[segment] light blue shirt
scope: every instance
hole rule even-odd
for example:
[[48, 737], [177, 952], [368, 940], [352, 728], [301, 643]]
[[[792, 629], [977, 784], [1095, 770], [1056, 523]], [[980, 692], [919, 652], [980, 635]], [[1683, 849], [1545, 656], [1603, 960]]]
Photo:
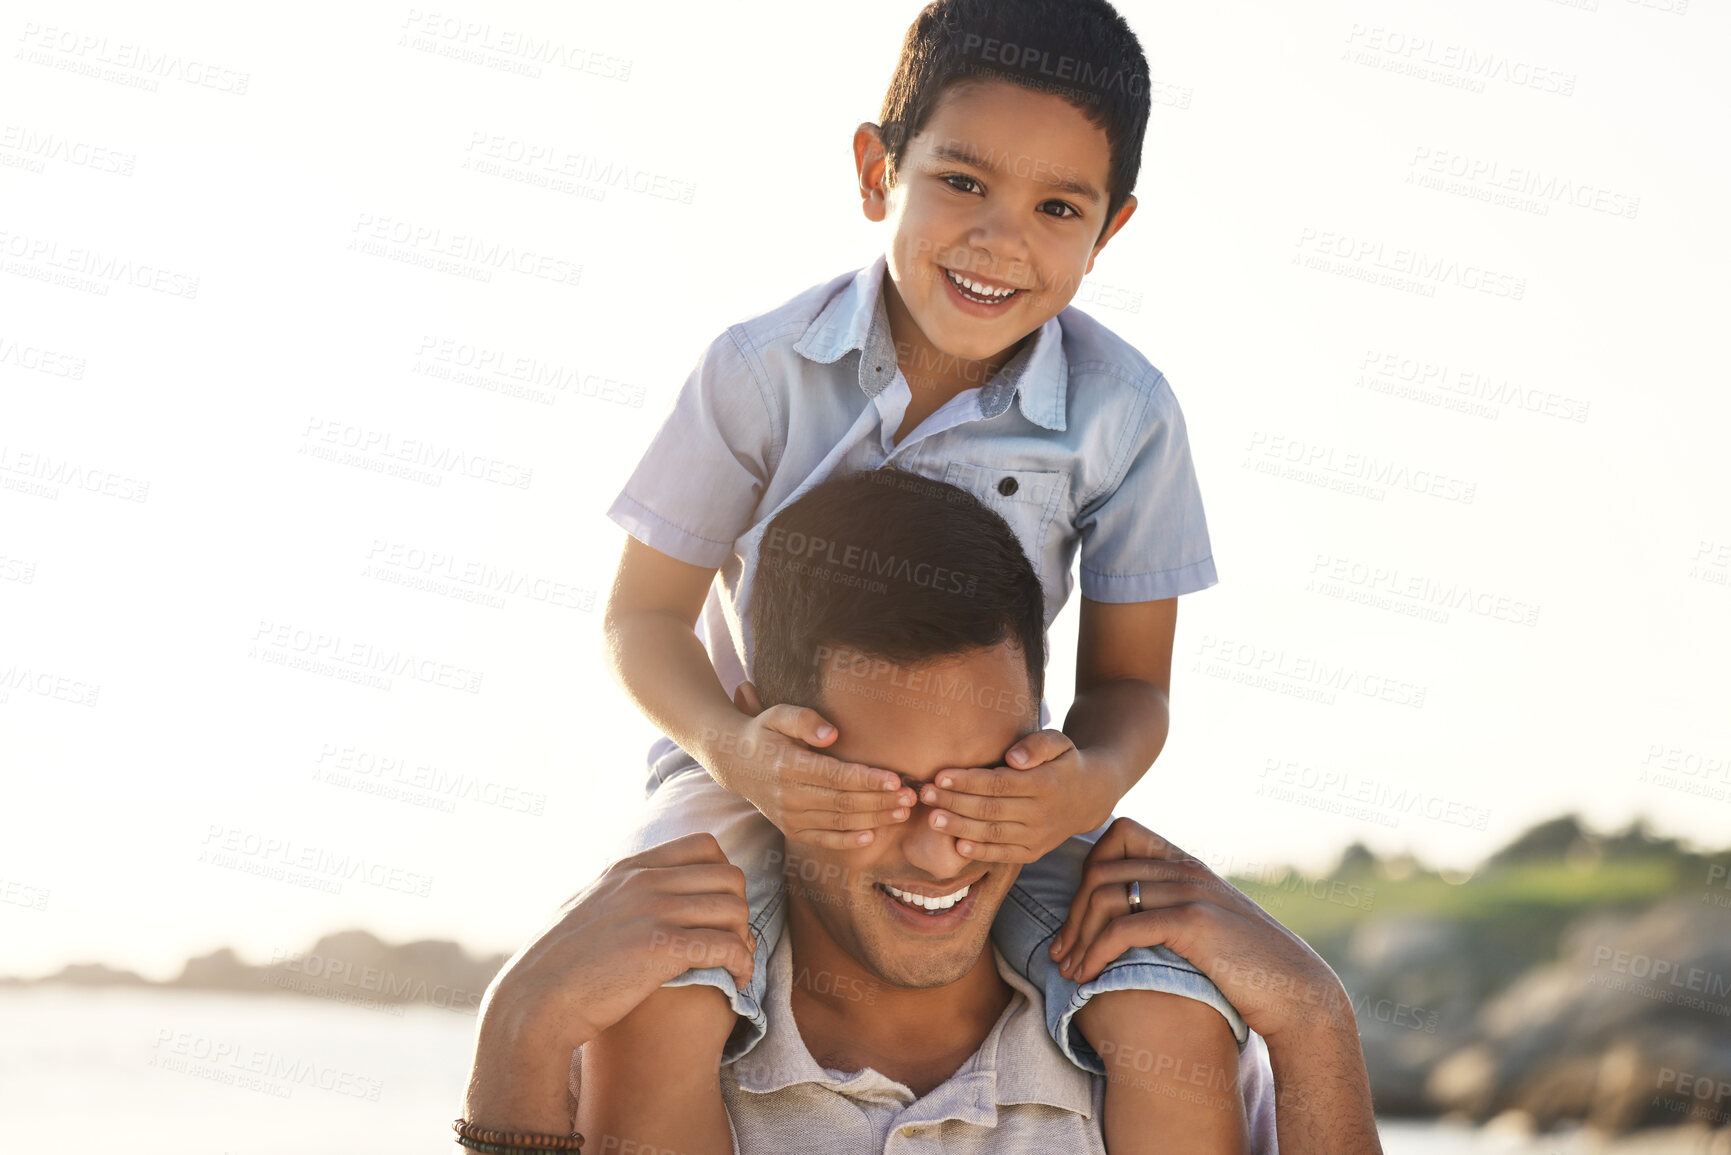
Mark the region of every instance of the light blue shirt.
[[1072, 306], [1046, 322], [989, 381], [953, 397], [898, 443], [893, 440], [913, 397], [900, 371], [882, 297], [886, 260], [881, 256], [867, 267], [806, 291], [774, 310], [731, 326], [708, 347], [608, 515], [635, 538], [672, 558], [720, 572], [721, 584], [711, 589], [698, 630], [730, 695], [750, 667], [751, 639], [746, 616], [759, 539], [779, 509], [828, 477], [889, 466], [958, 485], [1000, 513], [1017, 533], [1044, 586], [1047, 627], [1068, 598], [1078, 551], [1082, 595], [1094, 601], [1125, 603], [1166, 599], [1205, 588], [1217, 580], [1183, 416], [1164, 375], [1123, 339]]

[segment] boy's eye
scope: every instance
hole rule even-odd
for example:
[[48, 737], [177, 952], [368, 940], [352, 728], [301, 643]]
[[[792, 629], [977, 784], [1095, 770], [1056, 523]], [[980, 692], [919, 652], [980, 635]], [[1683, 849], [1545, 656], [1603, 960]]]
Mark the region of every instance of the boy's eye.
[[[976, 178], [965, 174], [952, 173], [940, 175], [940, 180], [960, 192], [967, 193], [982, 191], [980, 183]], [[1059, 219], [1081, 218], [1082, 212], [1066, 202], [1054, 200], [1045, 202], [1040, 206], [1040, 210]]]

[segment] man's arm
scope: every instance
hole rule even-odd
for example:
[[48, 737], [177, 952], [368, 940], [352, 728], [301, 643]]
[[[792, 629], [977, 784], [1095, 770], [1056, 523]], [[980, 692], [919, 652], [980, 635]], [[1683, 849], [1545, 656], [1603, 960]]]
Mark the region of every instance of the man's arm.
[[[1308, 945], [1202, 863], [1134, 821], [1119, 818], [1092, 850], [1071, 912], [1051, 949], [1065, 975], [1085, 983], [1130, 946], [1164, 944], [1193, 963], [1222, 990], [1267, 1045], [1276, 1088], [1275, 1116], [1282, 1155], [1381, 1155], [1368, 1081], [1350, 998], [1334, 972]], [[1139, 882], [1142, 910], [1130, 912], [1126, 883]]]
[[[508, 962], [489, 986], [481, 1008], [463, 1118], [481, 1128], [565, 1135], [572, 1131], [575, 1107], [568, 1090], [573, 1050], [591, 1042], [636, 1010], [665, 980], [694, 966], [724, 966], [741, 985], [749, 980], [753, 964], [743, 873], [728, 863], [712, 835], [696, 833], [618, 861], [563, 907], [554, 920]], [[712, 1103], [689, 1103], [691, 1109], [725, 1116], [716, 1083]]]
[[1295, 1155], [1339, 1152], [1348, 1155], [1381, 1153], [1362, 1049], [1355, 1025], [1329, 1030], [1319, 1025], [1318, 1029], [1283, 1040], [1279, 1047], [1269, 1042], [1270, 1064], [1275, 1074], [1276, 1093], [1275, 1116], [1280, 1150]]

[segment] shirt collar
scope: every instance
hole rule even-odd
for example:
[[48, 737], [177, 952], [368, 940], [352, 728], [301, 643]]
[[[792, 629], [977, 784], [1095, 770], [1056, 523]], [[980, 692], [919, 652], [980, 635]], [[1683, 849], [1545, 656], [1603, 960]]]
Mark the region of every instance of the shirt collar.
[[1029, 1005], [1023, 1012], [999, 1023], [972, 1061], [995, 1073], [997, 1105], [1022, 1104], [1044, 1104], [1092, 1119], [1093, 1109], [1093, 1077], [1072, 1063], [1052, 1039], [1047, 1028], [1043, 1000], [1038, 990], [1012, 968], [994, 945], [991, 952], [1000, 974]]
[[[1016, 993], [978, 1050], [936, 1092], [958, 1107], [957, 1116], [985, 1126], [994, 1125], [998, 1107], [1014, 1104], [1042, 1104], [1071, 1112], [1089, 1120], [1093, 1115], [1092, 1076], [1074, 1066], [1052, 1041], [1046, 1030], [1043, 1002], [1037, 989], [1011, 968], [994, 946], [989, 949], [1000, 974]], [[766, 979], [766, 1032], [756, 1047], [730, 1065], [739, 1090], [764, 1095], [802, 1084], [815, 1084], [852, 1097], [907, 1105], [916, 1099], [909, 1088], [869, 1068], [842, 1078], [820, 1066], [808, 1051], [792, 1016], [790, 996], [793, 967], [790, 940], [785, 933], [771, 954]]]
[[[811, 361], [830, 365], [856, 349], [862, 354], [859, 367], [860, 387], [873, 398], [894, 378], [896, 363], [882, 292], [888, 259], [881, 254], [826, 303], [793, 348]], [[1048, 319], [1027, 343], [980, 390], [981, 417], [997, 417], [1007, 410], [1013, 399], [1027, 420], [1055, 432], [1066, 429], [1067, 364], [1063, 348], [1061, 324], [1056, 317]]]

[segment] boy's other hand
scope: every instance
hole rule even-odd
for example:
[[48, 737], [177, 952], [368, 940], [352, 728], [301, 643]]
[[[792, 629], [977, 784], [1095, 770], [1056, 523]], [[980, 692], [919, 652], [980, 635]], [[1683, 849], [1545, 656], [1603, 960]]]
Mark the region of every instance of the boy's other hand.
[[975, 861], [1030, 863], [1044, 856], [1075, 834], [1094, 829], [1107, 817], [1118, 799], [1106, 796], [1107, 776], [1086, 773], [1084, 755], [1062, 731], [1048, 728], [1020, 739], [1006, 754], [1006, 766], [941, 770], [921, 791], [921, 803], [933, 809], [926, 821], [957, 839], [957, 853]]
[[721, 785], [751, 802], [791, 840], [838, 850], [866, 846], [874, 839], [873, 828], [906, 820], [917, 799], [895, 772], [835, 758], [821, 751], [839, 738], [837, 728], [814, 710], [785, 703], [761, 710], [754, 686], [747, 681], [735, 692], [735, 703], [746, 716], [739, 727], [711, 745], [703, 761]]

